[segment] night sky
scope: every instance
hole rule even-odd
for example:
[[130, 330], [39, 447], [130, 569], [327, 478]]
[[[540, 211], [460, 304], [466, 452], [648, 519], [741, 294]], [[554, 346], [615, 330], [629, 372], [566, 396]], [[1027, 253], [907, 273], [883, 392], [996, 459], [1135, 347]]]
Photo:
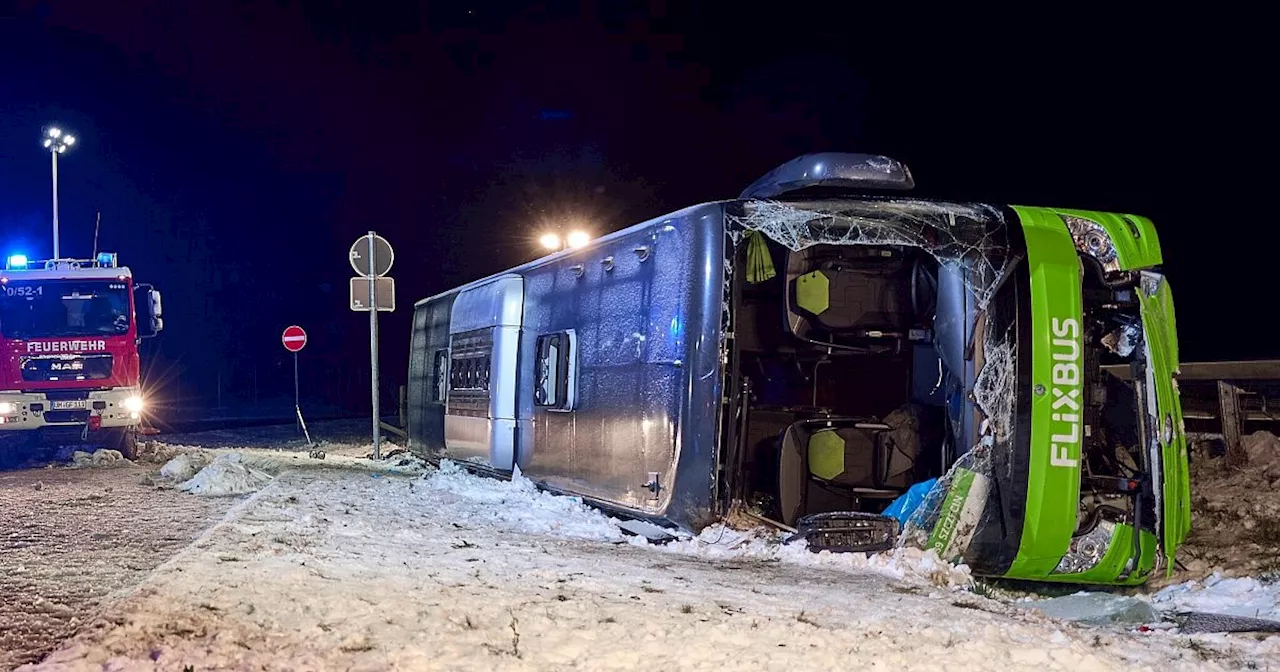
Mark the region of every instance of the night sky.
[[698, 202], [730, 197], [769, 168], [807, 151], [883, 152], [909, 164], [922, 196], [1114, 210], [1148, 215], [1157, 222], [1176, 299], [1184, 360], [1280, 356], [1273, 338], [1245, 317], [1268, 309], [1276, 231], [1242, 196], [1253, 179], [1228, 150], [1241, 125], [1232, 88], [1241, 72], [1165, 16], [1160, 30], [1118, 15], [1016, 30], [998, 24], [934, 16], [941, 28], [924, 27], [920, 16], [882, 17], [853, 2], [827, 12], [796, 2], [785, 11], [689, 2], [526, 3], [476, 2], [81, 2], [19, 2], [0, 21], [0, 253], [51, 254], [49, 158], [38, 143], [43, 125], [56, 121], [82, 140], [59, 164], [64, 255], [90, 256], [96, 212], [101, 212], [101, 249], [117, 251], [139, 281], [153, 282], [165, 293], [166, 331], [148, 346], [153, 381], [174, 406], [222, 394], [224, 403], [291, 392], [290, 361], [278, 343], [282, 327], [298, 322], [312, 334], [302, 365], [307, 394], [367, 409], [367, 316], [347, 310], [348, 246], [361, 233], [375, 228], [395, 245], [399, 311], [382, 319], [388, 388], [404, 383], [411, 302], [536, 257], [536, 237], [549, 223], [583, 224], [598, 235]]

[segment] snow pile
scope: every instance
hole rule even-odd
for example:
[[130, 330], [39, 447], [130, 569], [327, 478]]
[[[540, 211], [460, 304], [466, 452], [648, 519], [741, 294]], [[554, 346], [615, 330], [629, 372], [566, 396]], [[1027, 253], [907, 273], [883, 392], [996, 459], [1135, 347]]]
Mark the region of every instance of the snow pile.
[[94, 468], [108, 466], [124, 466], [130, 464], [119, 451], [110, 449], [100, 449], [91, 453], [77, 450], [72, 455], [72, 468]]
[[[670, 542], [656, 547], [663, 551], [717, 560], [739, 560], [778, 561], [794, 565], [813, 566], [856, 571], [868, 571], [899, 581], [958, 589], [970, 587], [973, 582], [970, 568], [965, 565], [953, 565], [944, 561], [932, 550], [925, 551], [912, 547], [900, 547], [879, 554], [811, 552], [803, 541], [783, 543], [788, 535], [763, 528], [740, 531], [718, 524], [706, 528], [695, 538]], [[648, 545], [644, 538], [634, 538], [633, 544]]]
[[160, 476], [173, 481], [187, 481], [196, 475], [209, 461], [199, 453], [184, 453], [176, 456], [164, 464], [160, 471]]
[[[398, 456], [409, 454], [408, 448], [398, 445], [392, 441], [380, 441], [380, 451], [383, 459], [388, 460]], [[360, 447], [358, 451], [368, 459], [373, 459], [374, 446], [371, 442]]]
[[452, 461], [442, 459], [439, 470], [427, 475], [424, 480], [427, 489], [435, 493], [449, 495], [449, 504], [455, 518], [476, 525], [501, 528], [531, 534], [550, 535], [609, 542], [624, 541], [624, 536], [614, 520], [587, 506], [579, 498], [558, 496], [539, 490], [533, 482], [523, 476], [517, 467], [510, 482], [473, 475]]
[[1216, 572], [1202, 581], [1193, 581], [1166, 587], [1151, 597], [1153, 604], [1162, 611], [1193, 611], [1280, 621], [1280, 582], [1264, 582], [1254, 578], [1224, 578], [1220, 573]]
[[498, 528], [510, 531], [609, 542], [627, 541], [636, 546], [649, 546], [660, 551], [714, 560], [735, 560], [773, 562], [875, 573], [896, 580], [954, 588], [964, 588], [973, 584], [968, 566], [954, 566], [941, 560], [935, 552], [906, 547], [870, 556], [858, 553], [810, 552], [804, 542], [785, 544], [786, 534], [761, 527], [742, 531], [720, 524], [705, 528], [698, 536], [661, 544], [651, 544], [643, 537], [626, 535], [619, 527], [620, 521], [586, 505], [577, 497], [555, 495], [540, 490], [516, 469], [510, 482], [475, 475], [453, 462], [442, 459], [439, 470], [426, 476], [423, 481], [432, 494], [450, 496], [441, 506], [447, 506], [452, 519], [467, 526]]
[[138, 446], [138, 461], [147, 463], [163, 465], [178, 455], [191, 452], [199, 452], [203, 450], [197, 447], [172, 444], [153, 440], [141, 441]]
[[393, 456], [384, 454], [384, 460], [373, 460], [358, 456], [372, 447], [347, 444], [327, 444], [316, 458], [312, 453], [250, 448], [242, 448], [229, 451], [204, 449], [196, 446], [168, 445], [165, 451], [174, 455], [160, 470], [160, 477], [178, 483], [177, 488], [194, 494], [215, 496], [248, 494], [259, 490], [281, 472], [298, 468], [336, 468], [407, 475], [420, 475], [427, 467], [415, 456], [400, 452]]
[[178, 485], [178, 489], [194, 494], [210, 496], [240, 495], [255, 492], [272, 480], [272, 474], [259, 467], [264, 460], [248, 457], [241, 453], [232, 452], [220, 455], [188, 480]]

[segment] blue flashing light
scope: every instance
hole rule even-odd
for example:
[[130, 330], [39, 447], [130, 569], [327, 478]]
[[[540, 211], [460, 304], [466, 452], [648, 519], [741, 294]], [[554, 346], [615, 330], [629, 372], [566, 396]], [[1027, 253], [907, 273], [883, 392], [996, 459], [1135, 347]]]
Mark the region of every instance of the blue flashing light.
[[8, 263], [8, 267], [15, 269], [26, 269], [28, 262], [27, 256], [20, 254], [9, 256]]
[[99, 266], [110, 268], [113, 268], [117, 266], [117, 253], [102, 252], [97, 255], [96, 261]]

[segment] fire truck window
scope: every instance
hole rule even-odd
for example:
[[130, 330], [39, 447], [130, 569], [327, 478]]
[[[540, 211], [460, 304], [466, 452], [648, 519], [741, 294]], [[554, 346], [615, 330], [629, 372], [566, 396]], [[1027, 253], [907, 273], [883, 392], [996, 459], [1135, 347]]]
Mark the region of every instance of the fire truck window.
[[52, 280], [34, 281], [10, 280], [0, 291], [0, 333], [12, 338], [30, 338], [128, 334], [131, 327], [131, 314], [127, 282], [105, 280]]

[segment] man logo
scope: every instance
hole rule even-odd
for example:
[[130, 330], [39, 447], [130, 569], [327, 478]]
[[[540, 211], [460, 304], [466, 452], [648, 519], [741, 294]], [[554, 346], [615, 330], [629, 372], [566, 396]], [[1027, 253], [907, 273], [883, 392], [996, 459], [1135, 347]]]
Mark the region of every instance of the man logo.
[[1052, 318], [1051, 357], [1053, 361], [1051, 394], [1052, 398], [1052, 411], [1050, 464], [1054, 467], [1078, 468], [1081, 438], [1081, 372], [1079, 362], [1081, 348], [1079, 322], [1072, 318], [1063, 320]]

